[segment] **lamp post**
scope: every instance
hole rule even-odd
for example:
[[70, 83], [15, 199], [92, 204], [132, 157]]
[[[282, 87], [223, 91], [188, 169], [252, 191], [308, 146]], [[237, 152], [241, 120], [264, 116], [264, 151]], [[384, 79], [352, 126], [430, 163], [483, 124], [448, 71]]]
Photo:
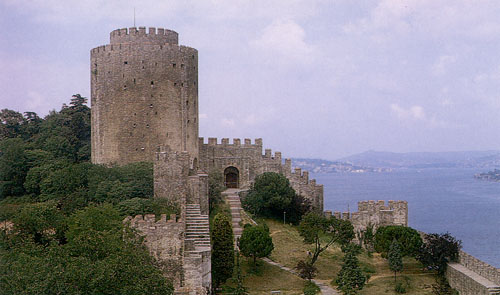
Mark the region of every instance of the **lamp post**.
[[283, 223], [286, 224], [286, 211], [284, 211], [283, 214]]

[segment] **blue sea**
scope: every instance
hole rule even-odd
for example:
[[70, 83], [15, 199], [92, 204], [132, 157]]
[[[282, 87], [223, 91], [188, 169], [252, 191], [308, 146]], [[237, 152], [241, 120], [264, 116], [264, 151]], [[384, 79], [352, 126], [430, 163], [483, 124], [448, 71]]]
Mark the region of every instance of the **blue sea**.
[[324, 203], [325, 210], [339, 211], [357, 211], [357, 202], [363, 200], [408, 200], [409, 212], [409, 226], [428, 233], [440, 233], [449, 232], [458, 239], [462, 240], [463, 250], [480, 259], [496, 267], [500, 267], [500, 183], [478, 180], [473, 178], [474, 174], [485, 171], [476, 169], [440, 169], [406, 170], [382, 173], [341, 173], [319, 174], [312, 175], [319, 183], [324, 185]]

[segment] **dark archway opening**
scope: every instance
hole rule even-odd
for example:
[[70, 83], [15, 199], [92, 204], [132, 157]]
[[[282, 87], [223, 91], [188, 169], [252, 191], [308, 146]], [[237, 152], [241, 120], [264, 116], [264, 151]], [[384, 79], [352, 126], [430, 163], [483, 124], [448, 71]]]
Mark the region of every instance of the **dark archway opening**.
[[239, 172], [237, 168], [232, 166], [228, 167], [224, 170], [224, 176], [225, 184], [226, 188], [238, 188], [239, 186]]

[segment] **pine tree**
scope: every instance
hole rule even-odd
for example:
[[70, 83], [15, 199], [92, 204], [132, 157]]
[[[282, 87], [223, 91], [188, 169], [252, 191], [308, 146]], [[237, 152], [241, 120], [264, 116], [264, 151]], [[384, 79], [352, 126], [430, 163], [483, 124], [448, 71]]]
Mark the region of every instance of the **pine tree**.
[[253, 259], [254, 267], [256, 264], [256, 259], [269, 256], [274, 248], [273, 242], [268, 227], [261, 225], [256, 226], [246, 226], [243, 232], [239, 241], [239, 247], [243, 255], [247, 257], [252, 257]]
[[396, 240], [393, 240], [393, 241], [390, 246], [388, 254], [388, 261], [390, 270], [394, 271], [394, 276], [396, 282], [396, 276], [397, 272], [401, 272], [403, 268], [403, 264], [400, 245], [399, 244]]
[[246, 287], [244, 287], [243, 282], [243, 278], [241, 272], [240, 259], [240, 255], [239, 251], [236, 251], [236, 268], [235, 266], [236, 274], [236, 278], [234, 278], [234, 283], [235, 281], [236, 285], [237, 286], [229, 288], [229, 293], [235, 295], [248, 295], [248, 291]]
[[343, 263], [340, 271], [335, 282], [338, 286], [342, 293], [346, 295], [353, 295], [358, 294], [358, 291], [362, 290], [366, 282], [366, 277], [363, 273], [359, 265], [359, 262], [357, 258], [358, 251], [356, 248], [347, 246], [349, 247], [345, 247], [345, 253], [343, 259]]
[[212, 266], [212, 275], [214, 286], [216, 289], [227, 280], [232, 277], [234, 265], [234, 248], [233, 233], [230, 219], [227, 215], [220, 213], [215, 216], [213, 223], [213, 229], [211, 233], [212, 247], [212, 256], [211, 260]]

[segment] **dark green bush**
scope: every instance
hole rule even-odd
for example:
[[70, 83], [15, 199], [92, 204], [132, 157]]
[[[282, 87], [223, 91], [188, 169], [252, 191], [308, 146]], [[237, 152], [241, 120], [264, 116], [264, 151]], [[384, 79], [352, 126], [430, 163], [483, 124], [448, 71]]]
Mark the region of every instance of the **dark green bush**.
[[409, 227], [401, 226], [384, 226], [378, 228], [375, 237], [375, 241], [374, 246], [376, 251], [385, 255], [389, 250], [391, 244], [395, 239], [401, 246], [401, 252], [402, 256], [410, 256], [414, 257], [418, 255], [419, 252], [422, 245], [422, 240], [420, 234], [414, 229]]

